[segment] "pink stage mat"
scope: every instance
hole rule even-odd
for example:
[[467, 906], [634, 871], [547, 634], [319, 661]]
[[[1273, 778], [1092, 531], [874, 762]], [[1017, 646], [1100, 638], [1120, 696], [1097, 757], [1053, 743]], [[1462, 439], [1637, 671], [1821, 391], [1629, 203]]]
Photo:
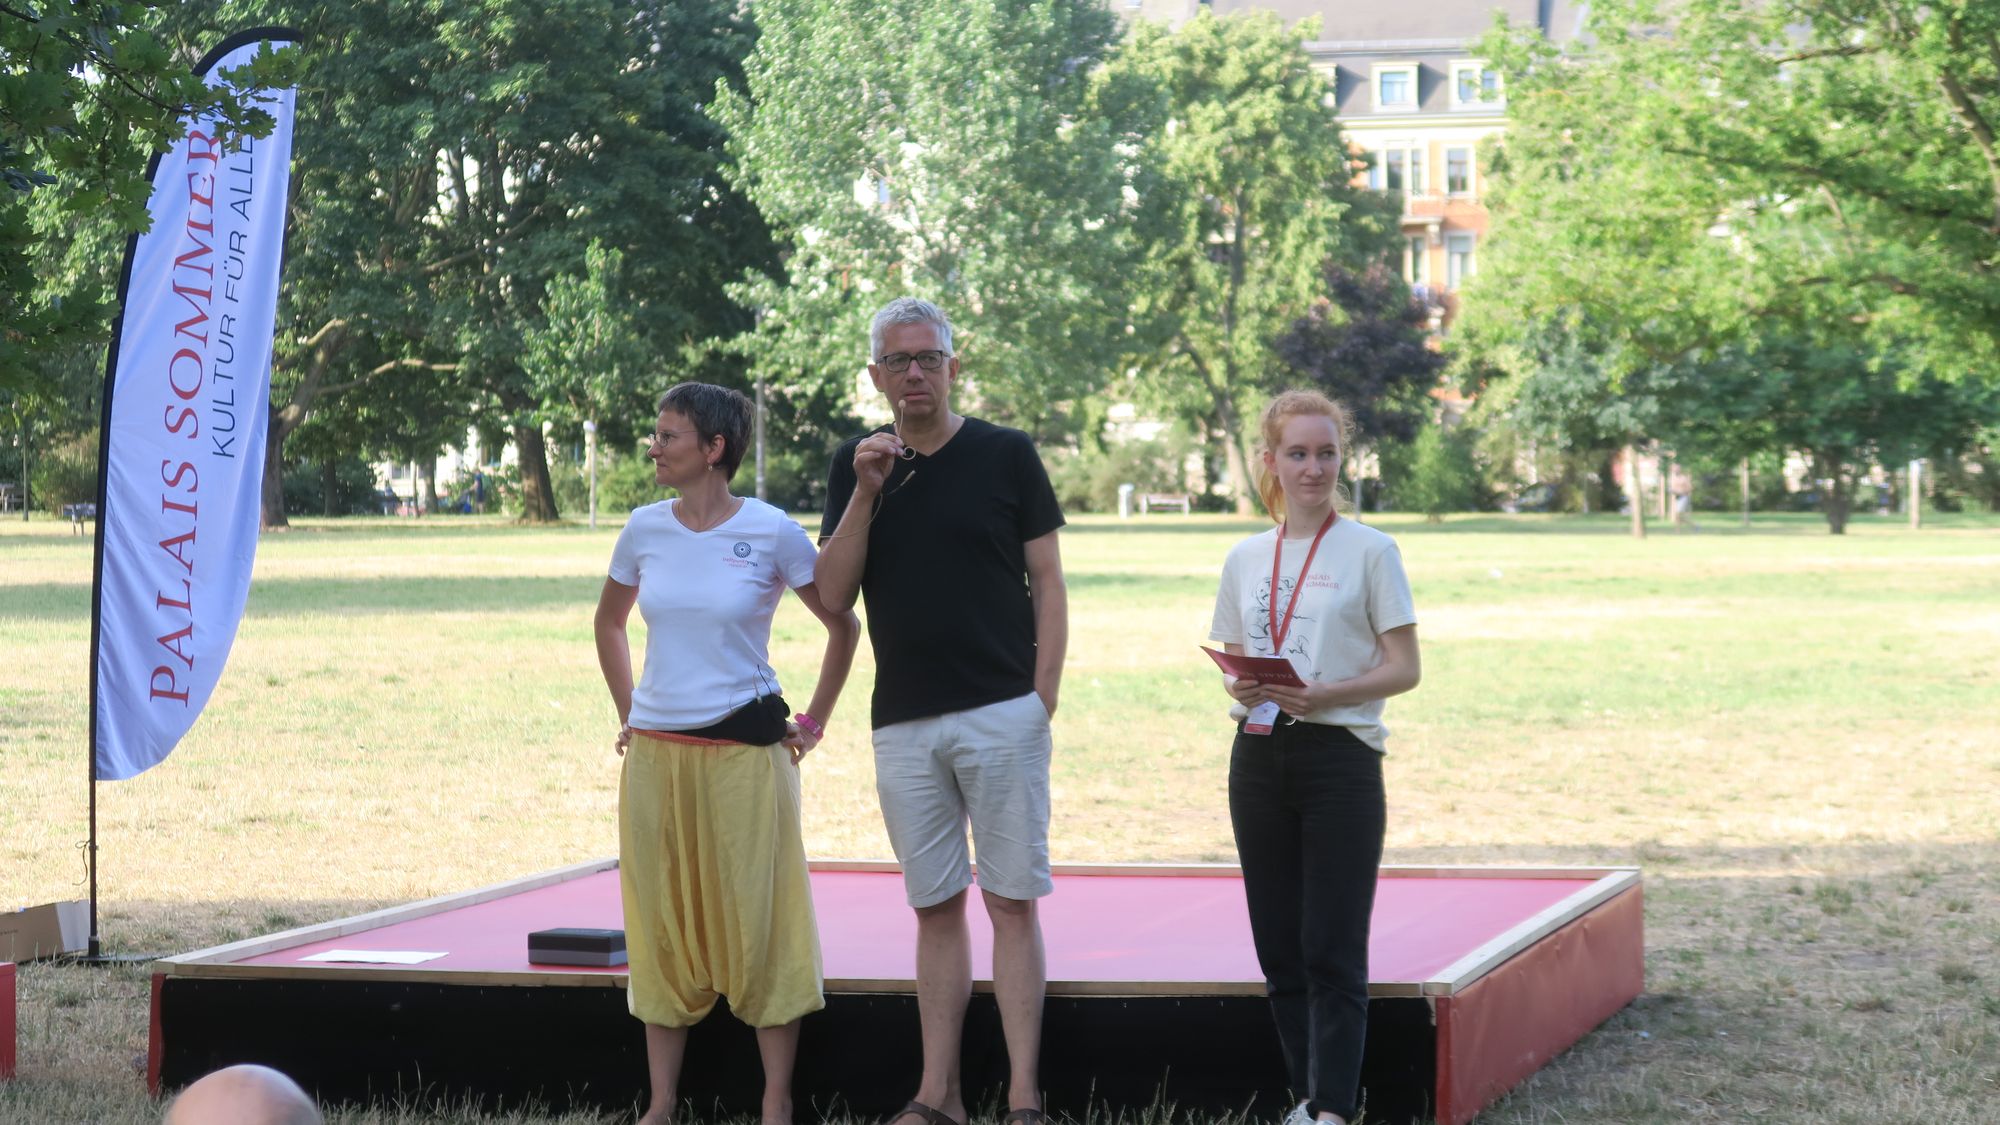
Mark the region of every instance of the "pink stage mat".
[[[367, 1102], [412, 1085], [464, 1097], [626, 1111], [642, 1094], [643, 1050], [624, 1002], [625, 971], [529, 964], [526, 934], [554, 927], [623, 928], [616, 863], [609, 859], [165, 959], [155, 968], [148, 1087], [171, 1089], [229, 1061], [264, 1061], [303, 1078], [321, 1098]], [[1482, 1108], [1624, 1006], [1643, 989], [1643, 902], [1639, 872], [1630, 868], [1390, 867], [1381, 869], [1372, 929], [1368, 1047], [1362, 1070], [1370, 1122], [1466, 1125]], [[1043, 1083], [1054, 1105], [1142, 1108], [1161, 1099], [1226, 1114], [1282, 1115], [1285, 1080], [1248, 924], [1240, 874], [1232, 866], [1059, 867], [1055, 892], [1041, 903], [1050, 985], [1044, 1020]], [[796, 1096], [865, 1116], [889, 1115], [902, 1101], [915, 1066], [914, 919], [893, 864], [815, 863], [812, 880], [824, 955], [827, 1008], [804, 1023]], [[689, 1038], [703, 1099], [727, 1100], [760, 1087], [747, 1030], [731, 1021], [705, 1020]], [[1006, 1078], [1004, 1046], [991, 996], [979, 996], [968, 1019], [965, 1057], [973, 1086], [998, 1090]], [[411, 965], [302, 960], [330, 950], [438, 954]], [[975, 973], [990, 966], [990, 929], [970, 903]]]
[[[1262, 979], [1252, 947], [1240, 875], [1167, 869], [1167, 873], [1057, 874], [1055, 892], [1041, 903], [1052, 992], [1101, 990], [1104, 985], [1197, 986], [1200, 992], [1261, 992]], [[533, 965], [526, 960], [527, 933], [560, 926], [623, 928], [616, 869], [611, 869], [424, 916], [220, 962], [299, 969], [429, 973], [543, 973], [623, 976], [623, 970]], [[1379, 986], [1430, 983], [1469, 956], [1593, 888], [1599, 872], [1537, 877], [1461, 876], [1425, 870], [1405, 875], [1392, 868], [1379, 881], [1370, 952], [1372, 981]], [[895, 871], [821, 870], [812, 875], [829, 990], [907, 986], [913, 974], [915, 923]], [[302, 962], [306, 956], [333, 949], [441, 952], [444, 956], [409, 967]], [[990, 965], [990, 930], [971, 925], [976, 974]]]

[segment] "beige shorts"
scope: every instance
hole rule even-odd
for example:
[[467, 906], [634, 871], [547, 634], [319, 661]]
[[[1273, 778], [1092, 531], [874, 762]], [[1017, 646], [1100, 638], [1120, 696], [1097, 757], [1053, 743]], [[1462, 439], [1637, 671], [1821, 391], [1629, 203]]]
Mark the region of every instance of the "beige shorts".
[[877, 728], [873, 734], [878, 793], [890, 842], [903, 870], [908, 903], [917, 908], [940, 904], [967, 888], [974, 880], [965, 827], [969, 820], [981, 889], [1004, 898], [1029, 900], [1052, 892], [1048, 843], [1051, 751], [1050, 716], [1035, 692], [1017, 698], [977, 708]]

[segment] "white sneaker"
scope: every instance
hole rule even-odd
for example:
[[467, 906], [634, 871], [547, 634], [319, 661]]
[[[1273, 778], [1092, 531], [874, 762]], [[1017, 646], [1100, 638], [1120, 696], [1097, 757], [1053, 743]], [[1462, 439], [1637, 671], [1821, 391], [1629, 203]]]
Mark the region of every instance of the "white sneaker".
[[1283, 1120], [1282, 1125], [1314, 1125], [1316, 1119], [1314, 1115], [1309, 1112], [1309, 1102], [1302, 1101], [1290, 1111]]

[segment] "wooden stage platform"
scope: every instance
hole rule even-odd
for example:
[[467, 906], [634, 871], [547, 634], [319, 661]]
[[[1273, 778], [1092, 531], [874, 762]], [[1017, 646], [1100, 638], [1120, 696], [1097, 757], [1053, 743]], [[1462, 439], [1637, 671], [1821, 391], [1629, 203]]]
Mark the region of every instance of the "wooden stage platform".
[[[613, 859], [161, 960], [154, 975], [150, 1078], [156, 1090], [177, 1087], [220, 1065], [251, 1060], [283, 1068], [325, 1100], [408, 1099], [630, 1107], [644, 1098], [644, 1057], [639, 1025], [626, 1014], [623, 970], [529, 965], [525, 935], [546, 927], [622, 927]], [[1463, 1122], [1626, 1004], [1643, 988], [1641, 884], [1633, 868], [1424, 868], [1383, 867], [1371, 941], [1370, 1033], [1363, 1077], [1369, 1122]], [[1183, 1107], [1282, 1115], [1286, 1083], [1250, 938], [1239, 873], [1233, 866], [1059, 867], [1055, 893], [1041, 903], [1050, 977], [1042, 1071], [1051, 1111], [1081, 1116], [1091, 1102], [1132, 1109], [1164, 1100]], [[882, 1114], [899, 1106], [915, 1086], [919, 1051], [912, 977], [915, 925], [893, 863], [815, 863], [812, 880], [821, 929], [828, 1008], [804, 1020], [797, 1083], [800, 1113]], [[752, 1034], [720, 1010], [690, 1036], [682, 1103], [692, 1110], [754, 1111], [760, 1083]], [[1007, 1072], [988, 980], [988, 928], [972, 903], [976, 991], [965, 1043], [966, 1086], [976, 1095], [998, 1089]], [[332, 950], [442, 954], [409, 966], [302, 960]]]

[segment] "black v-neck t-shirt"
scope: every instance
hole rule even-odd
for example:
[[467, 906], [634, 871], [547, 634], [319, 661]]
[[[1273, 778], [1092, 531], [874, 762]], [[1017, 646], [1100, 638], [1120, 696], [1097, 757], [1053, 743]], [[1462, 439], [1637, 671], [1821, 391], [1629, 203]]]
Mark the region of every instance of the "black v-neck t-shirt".
[[[875, 727], [956, 712], [1016, 698], [1033, 690], [1036, 647], [1033, 607], [1027, 584], [1025, 543], [1059, 529], [1065, 522], [1045, 469], [1027, 433], [967, 417], [956, 434], [933, 454], [897, 462], [882, 491], [868, 534], [867, 562], [859, 585], [877, 668], [870, 720]], [[822, 546], [837, 528], [855, 488], [854, 453], [865, 435], [844, 442], [833, 456], [820, 540]]]

